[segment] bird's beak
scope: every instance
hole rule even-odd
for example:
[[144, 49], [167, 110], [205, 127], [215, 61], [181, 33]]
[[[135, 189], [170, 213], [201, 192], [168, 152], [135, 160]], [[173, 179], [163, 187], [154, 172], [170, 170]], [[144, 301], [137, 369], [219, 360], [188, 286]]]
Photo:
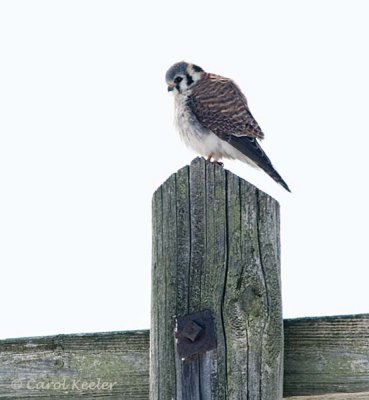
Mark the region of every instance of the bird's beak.
[[169, 91], [167, 92], [170, 92], [174, 90], [174, 87], [172, 86], [168, 86], [167, 90]]

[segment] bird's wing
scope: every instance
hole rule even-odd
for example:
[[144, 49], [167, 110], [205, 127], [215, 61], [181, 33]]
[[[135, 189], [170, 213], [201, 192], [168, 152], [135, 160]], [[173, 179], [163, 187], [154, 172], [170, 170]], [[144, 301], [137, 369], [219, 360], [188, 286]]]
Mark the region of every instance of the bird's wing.
[[246, 98], [238, 87], [232, 80], [212, 74], [206, 74], [196, 85], [193, 89], [191, 94], [188, 98], [188, 105], [201, 124], [213, 132], [222, 139], [226, 140], [224, 135], [245, 136], [254, 137], [259, 139], [263, 139], [264, 135], [261, 129], [249, 110]]
[[241, 136], [228, 135], [228, 137], [226, 136], [224, 140], [227, 140], [230, 144], [247, 157], [251, 160], [263, 170], [278, 183], [282, 185], [286, 190], [290, 192], [290, 190], [287, 184], [273, 166], [270, 160], [266, 154], [263, 150], [258, 142], [255, 138], [245, 136], [239, 137]]
[[273, 178], [277, 182], [283, 186], [286, 190], [290, 191], [289, 187], [273, 166], [270, 160], [258, 143], [257, 139], [262, 139], [264, 135], [259, 126], [251, 114], [247, 104], [247, 100], [235, 83], [229, 79], [223, 78], [219, 76], [211, 74], [207, 74], [197, 83], [188, 99], [188, 105], [200, 123], [214, 133], [221, 139], [227, 142], [251, 160]]

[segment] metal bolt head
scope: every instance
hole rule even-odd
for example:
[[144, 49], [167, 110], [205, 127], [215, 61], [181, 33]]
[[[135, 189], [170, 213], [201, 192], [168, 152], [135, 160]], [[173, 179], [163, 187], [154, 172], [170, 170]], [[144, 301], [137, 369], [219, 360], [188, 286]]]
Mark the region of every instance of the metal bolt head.
[[183, 336], [187, 338], [193, 342], [199, 337], [199, 335], [203, 329], [199, 324], [192, 320], [189, 320], [184, 327], [181, 333], [182, 335]]
[[182, 316], [178, 316], [176, 319], [176, 329], [175, 333], [178, 355], [184, 359], [188, 359], [192, 356], [212, 350], [216, 348], [216, 340], [214, 326], [210, 310], [205, 310], [199, 312]]

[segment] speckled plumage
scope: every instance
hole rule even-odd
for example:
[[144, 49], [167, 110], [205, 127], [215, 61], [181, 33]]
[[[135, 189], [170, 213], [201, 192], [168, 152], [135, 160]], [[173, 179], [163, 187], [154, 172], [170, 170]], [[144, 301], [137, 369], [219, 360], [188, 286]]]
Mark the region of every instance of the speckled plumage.
[[175, 99], [175, 121], [181, 137], [187, 145], [210, 160], [217, 161], [222, 158], [237, 159], [262, 169], [287, 190], [290, 191], [286, 183], [274, 168], [271, 162], [256, 140], [264, 139], [264, 135], [260, 127], [250, 112], [246, 98], [236, 84], [230, 79], [213, 74], [207, 73], [198, 66], [184, 62], [180, 62], [173, 65], [166, 74], [166, 79], [169, 91], [173, 91]]
[[227, 133], [231, 133], [236, 136], [249, 136], [263, 139], [264, 135], [260, 127], [253, 117], [249, 109], [246, 98], [238, 87], [232, 80], [213, 74], [205, 73], [202, 78], [193, 88], [188, 99], [189, 106], [195, 115], [201, 116], [201, 122], [209, 129], [223, 139]]

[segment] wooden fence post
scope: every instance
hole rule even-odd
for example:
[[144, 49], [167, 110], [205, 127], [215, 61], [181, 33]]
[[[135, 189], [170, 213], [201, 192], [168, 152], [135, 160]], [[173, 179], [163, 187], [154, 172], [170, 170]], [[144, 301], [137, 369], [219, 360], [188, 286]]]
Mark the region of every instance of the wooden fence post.
[[[150, 400], [216, 400], [220, 399], [255, 400], [282, 400], [283, 358], [283, 325], [281, 305], [279, 224], [279, 205], [275, 200], [245, 181], [219, 166], [210, 163], [201, 158], [196, 158], [192, 163], [171, 176], [153, 195], [153, 251], [152, 282]], [[183, 359], [178, 355], [175, 334], [175, 318], [209, 309], [213, 318], [217, 345], [215, 349]]]

